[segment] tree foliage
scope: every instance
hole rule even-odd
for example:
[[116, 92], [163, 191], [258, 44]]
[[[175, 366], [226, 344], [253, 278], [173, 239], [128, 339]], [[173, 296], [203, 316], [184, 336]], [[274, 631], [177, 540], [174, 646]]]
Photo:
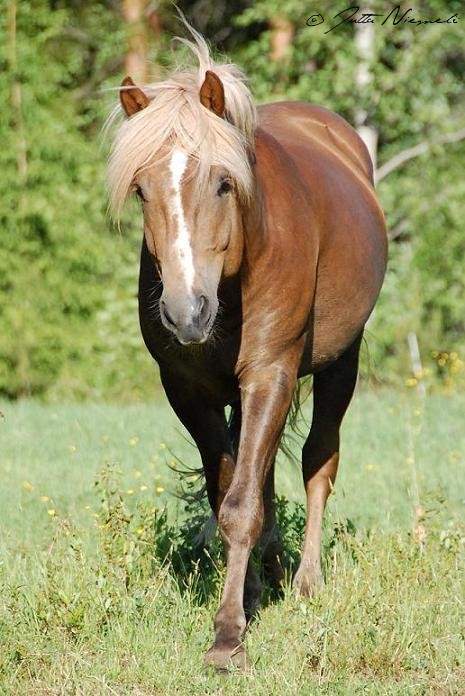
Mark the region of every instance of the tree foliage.
[[[129, 209], [121, 234], [110, 225], [107, 214], [104, 174], [105, 157], [98, 136], [114, 94], [106, 90], [121, 82], [128, 31], [118, 2], [82, 3], [75, 0], [8, 0], [8, 11], [0, 14], [0, 91], [3, 107], [0, 111], [0, 228], [0, 393], [10, 397], [37, 393], [48, 397], [105, 396], [135, 398], [149, 395], [154, 387], [153, 368], [139, 337], [136, 302], [137, 268], [140, 239], [140, 215], [135, 207]], [[389, 270], [381, 299], [369, 329], [369, 344], [379, 378], [391, 381], [410, 372], [405, 335], [415, 330], [423, 352], [465, 349], [465, 312], [464, 235], [465, 191], [462, 174], [465, 143], [436, 144], [441, 135], [464, 128], [465, 21], [460, 1], [427, 0], [416, 3], [414, 15], [423, 18], [446, 18], [458, 11], [459, 23], [418, 26], [407, 24], [376, 26], [371, 89], [359, 94], [354, 78], [358, 59], [354, 43], [354, 24], [346, 24], [325, 35], [323, 26], [307, 27], [308, 7], [296, 0], [226, 3], [198, 0], [179, 4], [189, 20], [246, 69], [257, 101], [300, 99], [324, 105], [353, 122], [361, 104], [378, 135], [378, 162], [382, 165], [398, 153], [423, 141], [430, 145], [426, 153], [401, 165], [380, 182], [379, 188], [392, 241]], [[170, 37], [181, 30], [170, 5], [161, 2], [159, 13], [160, 33], [146, 29], [153, 75], [171, 63]], [[290, 41], [281, 60], [271, 59], [276, 28], [284, 17]], [[328, 21], [346, 6], [321, 0], [317, 9]], [[373, 11], [386, 14], [392, 9], [389, 2], [372, 2]]]

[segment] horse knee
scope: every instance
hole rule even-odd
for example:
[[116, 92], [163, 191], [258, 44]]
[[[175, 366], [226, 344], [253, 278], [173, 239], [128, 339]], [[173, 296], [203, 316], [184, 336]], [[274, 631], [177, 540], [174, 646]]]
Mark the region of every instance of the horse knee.
[[263, 526], [263, 501], [259, 499], [255, 499], [251, 500], [250, 497], [242, 493], [235, 493], [230, 491], [224, 499], [219, 512], [218, 525], [223, 539], [227, 545], [235, 544], [244, 545], [250, 548], [254, 547], [260, 537]]

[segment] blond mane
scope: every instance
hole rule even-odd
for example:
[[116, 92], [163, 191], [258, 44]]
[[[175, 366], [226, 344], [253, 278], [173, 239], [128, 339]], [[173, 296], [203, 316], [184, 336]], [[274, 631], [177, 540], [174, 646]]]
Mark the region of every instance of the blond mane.
[[[209, 174], [210, 167], [214, 164], [226, 169], [234, 180], [241, 197], [248, 198], [251, 193], [253, 180], [250, 165], [250, 154], [253, 150], [256, 121], [256, 110], [243, 73], [235, 64], [214, 64], [206, 42], [200, 34], [188, 26], [194, 40], [177, 39], [188, 47], [198, 62], [198, 67], [176, 70], [164, 81], [143, 86], [143, 90], [150, 100], [148, 106], [127, 119], [119, 126], [112, 144], [108, 166], [108, 181], [110, 208], [113, 216], [118, 218], [132, 185], [136, 174], [157, 161], [162, 150], [179, 148], [195, 158], [197, 165], [196, 176], [200, 191]], [[199, 92], [207, 70], [213, 70], [223, 82], [225, 97], [225, 118], [220, 118], [200, 103]], [[112, 123], [123, 111], [118, 104], [109, 116], [108, 122]]]

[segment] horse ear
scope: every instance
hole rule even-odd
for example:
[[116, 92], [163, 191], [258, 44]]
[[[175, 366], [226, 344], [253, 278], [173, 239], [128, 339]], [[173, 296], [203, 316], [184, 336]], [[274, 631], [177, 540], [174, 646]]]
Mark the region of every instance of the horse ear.
[[218, 76], [213, 72], [207, 69], [205, 79], [200, 89], [200, 100], [203, 106], [215, 113], [218, 117], [223, 117], [225, 106], [225, 100], [223, 84]]
[[[136, 87], [131, 77], [127, 76], [122, 82], [121, 87], [124, 88], [120, 90], [120, 98], [121, 104], [127, 116], [129, 117], [143, 109], [149, 104], [149, 100], [145, 93], [140, 88]], [[131, 89], [123, 89], [127, 87], [131, 87]]]

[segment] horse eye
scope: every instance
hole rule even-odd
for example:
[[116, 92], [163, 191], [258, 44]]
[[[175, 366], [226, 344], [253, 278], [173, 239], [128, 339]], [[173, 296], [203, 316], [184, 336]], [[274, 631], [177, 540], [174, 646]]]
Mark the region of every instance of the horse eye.
[[223, 179], [218, 189], [217, 194], [217, 195], [221, 196], [231, 191], [232, 190], [232, 186], [231, 182], [227, 179]]
[[140, 186], [138, 184], [135, 188], [135, 192], [138, 197], [143, 201], [146, 202], [146, 198], [144, 197], [143, 192]]

